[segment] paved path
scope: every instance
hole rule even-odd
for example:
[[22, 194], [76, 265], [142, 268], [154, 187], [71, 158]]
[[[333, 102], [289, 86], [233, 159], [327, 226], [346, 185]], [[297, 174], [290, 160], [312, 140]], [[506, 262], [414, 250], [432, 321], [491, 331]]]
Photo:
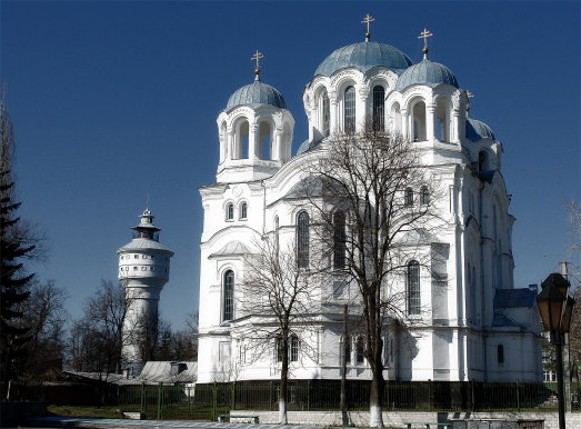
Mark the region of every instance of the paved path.
[[151, 420], [111, 419], [72, 418], [70, 417], [52, 417], [41, 417], [28, 420], [28, 425], [41, 428], [74, 428], [97, 429], [170, 429], [174, 428], [179, 429], [186, 429], [190, 428], [195, 429], [321, 429], [313, 426], [300, 426], [265, 424], [250, 424], [228, 423], [191, 421]]

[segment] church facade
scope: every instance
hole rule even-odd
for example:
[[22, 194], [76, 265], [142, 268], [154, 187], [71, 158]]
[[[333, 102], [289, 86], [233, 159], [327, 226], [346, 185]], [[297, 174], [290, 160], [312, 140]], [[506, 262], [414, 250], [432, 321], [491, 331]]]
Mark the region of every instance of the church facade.
[[[258, 251], [256, 244], [266, 235], [275, 233], [286, 243], [306, 239], [316, 248], [317, 236], [304, 225], [314, 218], [309, 199], [296, 192], [298, 184], [307, 179], [304, 168], [340, 135], [364, 133], [371, 120], [376, 130], [399, 136], [420, 149], [443, 197], [435, 206], [445, 225], [421, 246], [441, 275], [436, 280], [425, 267], [410, 260], [400, 282], [403, 293], [402, 312], [407, 315], [406, 330], [389, 328], [385, 331], [383, 356], [384, 376], [388, 380], [415, 381], [507, 381], [538, 382], [542, 380], [540, 326], [535, 304], [536, 288], [516, 288], [513, 282], [512, 227], [514, 219], [509, 210], [510, 198], [501, 173], [503, 146], [486, 124], [469, 116], [469, 93], [459, 86], [456, 76], [445, 66], [430, 60], [426, 43], [423, 60], [414, 64], [406, 54], [387, 44], [371, 41], [368, 32], [364, 41], [339, 48], [324, 59], [303, 91], [303, 102], [308, 121], [308, 140], [292, 155], [294, 120], [280, 91], [261, 81], [257, 54], [256, 80], [234, 92], [217, 118], [220, 157], [215, 183], [200, 188], [204, 217], [201, 241], [198, 383], [280, 379], [280, 362], [275, 341], [250, 358], [253, 342], [243, 334], [254, 319], [252, 312], [242, 306], [249, 289], [241, 287], [248, 272], [248, 257]], [[295, 379], [341, 379], [343, 337], [342, 310], [347, 297], [320, 280], [313, 295], [319, 306], [308, 333], [295, 339], [309, 344], [309, 353], [292, 343], [290, 347], [290, 378]], [[352, 332], [346, 354], [347, 378], [367, 381], [372, 377], [362, 349], [360, 333]], [[409, 204], [427, 204], [429, 197], [421, 188], [406, 193]], [[350, 302], [357, 302], [356, 289], [350, 289]]]

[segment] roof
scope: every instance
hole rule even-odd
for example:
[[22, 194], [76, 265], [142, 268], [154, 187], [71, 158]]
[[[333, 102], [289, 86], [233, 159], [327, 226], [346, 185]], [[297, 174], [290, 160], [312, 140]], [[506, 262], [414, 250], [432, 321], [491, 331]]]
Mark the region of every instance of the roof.
[[142, 381], [148, 383], [158, 383], [162, 382], [177, 383], [191, 383], [197, 381], [197, 362], [167, 361], [148, 361], [145, 364], [138, 378]]
[[177, 384], [186, 383], [193, 383], [197, 381], [197, 362], [183, 361], [149, 361], [145, 363], [140, 376], [129, 378], [122, 374], [106, 374], [99, 372], [63, 371], [66, 373], [78, 379], [82, 379], [100, 381], [105, 381], [112, 384], [121, 385], [131, 385], [169, 383]]
[[455, 75], [445, 66], [439, 63], [433, 62], [425, 58], [422, 61], [407, 68], [400, 76], [395, 86], [396, 90], [400, 91], [414, 84], [420, 84], [434, 87], [444, 83], [458, 88], [459, 86]]
[[501, 326], [508, 327], [522, 327], [518, 323], [504, 314], [502, 313], [495, 313], [493, 319], [492, 325], [497, 327]]
[[495, 310], [499, 309], [516, 308], [529, 308], [535, 305], [536, 291], [526, 288], [520, 288], [518, 289], [496, 289], [493, 304]]
[[253, 83], [243, 86], [233, 93], [230, 97], [227, 104], [227, 109], [241, 105], [249, 105], [254, 106], [262, 104], [268, 104], [282, 109], [286, 109], [286, 103], [281, 93], [271, 85], [261, 82], [257, 74], [257, 78]]
[[484, 139], [496, 140], [495, 136], [492, 130], [488, 125], [481, 121], [471, 118], [467, 118], [466, 125], [466, 137], [470, 140], [474, 142]]
[[157, 250], [169, 253], [171, 257], [175, 253], [168, 248], [158, 242], [154, 240], [141, 238], [137, 238], [118, 249], [117, 253], [128, 251], [138, 251]]
[[334, 73], [345, 68], [355, 68], [364, 73], [374, 67], [384, 67], [395, 71], [399, 73], [409, 67], [412, 63], [411, 59], [405, 54], [396, 48], [386, 44], [375, 42], [361, 42], [342, 47], [331, 53], [318, 67], [315, 72], [315, 76], [318, 75], [330, 76]]
[[237, 240], [234, 240], [229, 242], [222, 248], [218, 251], [210, 255], [210, 258], [214, 257], [227, 256], [238, 255], [242, 255], [250, 253], [249, 248], [243, 243]]

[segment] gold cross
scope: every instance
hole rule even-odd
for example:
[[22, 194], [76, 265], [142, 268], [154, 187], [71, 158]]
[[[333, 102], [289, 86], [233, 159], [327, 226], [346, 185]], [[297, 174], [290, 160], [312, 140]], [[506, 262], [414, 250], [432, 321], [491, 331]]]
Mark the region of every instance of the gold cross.
[[367, 33], [371, 32], [370, 31], [370, 23], [376, 20], [374, 18], [368, 14], [363, 18], [364, 19], [360, 22], [366, 24], [367, 28]]
[[367, 13], [366, 15], [361, 22], [361, 23], [366, 24], [367, 32], [366, 30], [365, 39], [367, 41], [369, 41], [370, 37], [370, 23], [376, 20], [375, 19]]
[[426, 28], [423, 30], [418, 37], [418, 39], [424, 39], [424, 50], [423, 48], [424, 53], [427, 53], [428, 49], [428, 45], [427, 40], [428, 37], [432, 37], [434, 35]]
[[256, 51], [251, 58], [251, 60], [256, 61], [256, 71], [260, 71], [259, 60], [264, 58], [263, 54], [257, 50]]

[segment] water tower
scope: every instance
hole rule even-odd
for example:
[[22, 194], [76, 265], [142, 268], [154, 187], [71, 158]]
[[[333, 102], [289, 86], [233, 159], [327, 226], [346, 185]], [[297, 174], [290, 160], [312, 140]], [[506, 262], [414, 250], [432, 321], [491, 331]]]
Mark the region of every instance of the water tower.
[[162, 288], [169, 281], [170, 259], [175, 253], [159, 243], [159, 228], [153, 224], [154, 215], [147, 209], [140, 215], [140, 223], [132, 229], [136, 232], [133, 240], [116, 251], [119, 256], [119, 273], [118, 278], [125, 289], [126, 311], [123, 327], [122, 356], [123, 367], [128, 370], [130, 375], [138, 375], [146, 360], [150, 359], [151, 352], [156, 344], [158, 325], [158, 306]]

